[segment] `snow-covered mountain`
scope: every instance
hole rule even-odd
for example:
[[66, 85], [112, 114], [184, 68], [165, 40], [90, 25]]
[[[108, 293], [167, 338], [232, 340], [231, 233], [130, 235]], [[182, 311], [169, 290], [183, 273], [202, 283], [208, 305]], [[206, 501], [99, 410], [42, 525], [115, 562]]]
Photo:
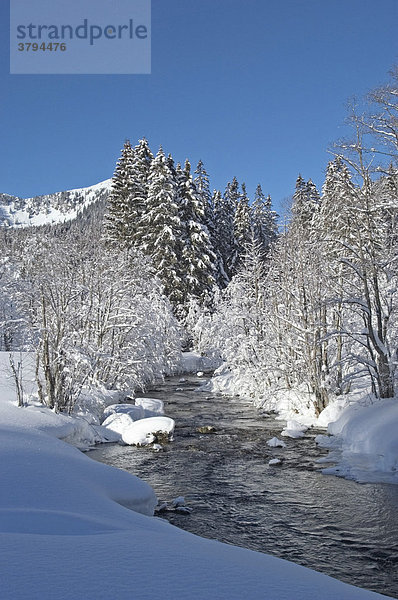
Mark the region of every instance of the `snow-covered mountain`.
[[98, 202], [105, 200], [109, 193], [112, 179], [108, 179], [90, 187], [66, 191], [24, 199], [6, 194], [0, 194], [0, 226], [11, 227], [23, 227], [53, 224], [69, 221], [74, 219], [90, 206]]

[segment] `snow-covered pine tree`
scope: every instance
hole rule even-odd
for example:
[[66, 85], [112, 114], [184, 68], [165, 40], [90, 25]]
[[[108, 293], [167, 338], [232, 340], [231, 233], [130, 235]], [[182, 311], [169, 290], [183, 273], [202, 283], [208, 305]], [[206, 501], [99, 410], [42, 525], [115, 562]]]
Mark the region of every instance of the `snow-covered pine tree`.
[[307, 183], [307, 195], [308, 201], [313, 208], [313, 209], [315, 213], [319, 210], [320, 206], [320, 195], [318, 191], [316, 186], [312, 180], [313, 179], [309, 179]]
[[221, 224], [222, 222], [223, 202], [222, 193], [218, 190], [214, 190], [212, 197], [212, 204], [214, 208], [214, 214], [213, 245], [214, 250], [217, 258], [216, 263], [216, 283], [220, 289], [224, 289], [228, 284], [230, 279], [226, 273], [223, 257], [222, 249], [223, 237], [223, 232]]
[[226, 275], [221, 254], [219, 248], [217, 233], [215, 210], [215, 200], [220, 206], [221, 193], [215, 190], [211, 195], [209, 184], [209, 176], [201, 160], [199, 160], [195, 173], [194, 182], [204, 207], [204, 222], [209, 232], [212, 249], [216, 257], [215, 266], [215, 276], [216, 284], [221, 288], [225, 287], [228, 283], [228, 279]]
[[239, 270], [226, 289], [219, 293], [215, 303], [215, 311], [211, 314], [202, 313], [197, 316], [194, 331], [194, 336], [199, 350], [204, 351], [211, 356], [221, 357], [230, 371], [236, 375], [245, 387], [240, 392], [248, 396], [253, 394], [257, 396], [264, 390], [269, 378], [269, 357], [270, 351], [269, 328], [267, 318], [267, 308], [265, 304], [265, 265], [260, 244], [252, 236], [246, 247], [246, 251]]
[[146, 211], [147, 206], [148, 186], [148, 181], [150, 166], [153, 160], [153, 155], [149, 147], [147, 140], [143, 137], [134, 148], [133, 158], [131, 168], [131, 190], [129, 208], [129, 237], [132, 241], [132, 245], [139, 247], [141, 244], [141, 240], [144, 234], [142, 218]]
[[214, 234], [215, 225], [214, 222], [214, 207], [210, 190], [209, 181], [209, 177], [202, 161], [200, 159], [194, 173], [195, 176], [193, 180], [198, 194], [203, 206], [204, 212], [204, 222], [212, 238]]
[[262, 249], [263, 255], [267, 255], [271, 246], [276, 240], [278, 231], [277, 220], [278, 216], [276, 212], [272, 210], [272, 204], [270, 195], [266, 199], [260, 184], [256, 188], [254, 200], [251, 209], [251, 218], [254, 238], [258, 241]]
[[175, 307], [182, 303], [184, 299], [185, 281], [185, 276], [182, 269], [181, 256], [182, 240], [182, 225], [179, 212], [177, 190], [177, 185], [167, 159], [161, 147], [150, 167], [148, 183], [147, 211], [142, 220], [145, 229], [145, 233], [142, 238], [142, 248], [146, 254], [151, 256], [157, 274], [164, 286], [166, 294]]
[[305, 182], [300, 173], [296, 181], [296, 187], [293, 196], [292, 213], [294, 221], [305, 229], [309, 226], [314, 215], [319, 208], [320, 201], [320, 197], [315, 185], [310, 178], [309, 182]]
[[215, 205], [215, 218], [219, 251], [222, 257], [225, 270], [229, 281], [236, 272], [234, 262], [235, 255], [234, 250], [235, 246], [234, 233], [234, 219], [237, 206], [240, 195], [239, 188], [239, 184], [234, 176], [232, 182], [228, 183], [221, 201]]
[[202, 197], [198, 192], [192, 178], [190, 164], [187, 159], [183, 170], [177, 168], [178, 193], [180, 213], [183, 229], [183, 239], [182, 258], [186, 277], [185, 298], [186, 303], [190, 301], [191, 297], [196, 298], [201, 302], [211, 298], [212, 293], [215, 282], [215, 269], [216, 257], [214, 253], [208, 229], [205, 224], [205, 208]]
[[[177, 183], [177, 172], [175, 163], [172, 155], [169, 152], [167, 159], [167, 163], [171, 172], [173, 178]], [[179, 167], [181, 170], [180, 164]]]
[[245, 183], [242, 183], [242, 192], [239, 197], [234, 217], [234, 254], [230, 264], [233, 265], [233, 270], [237, 273], [243, 258], [246, 253], [246, 248], [252, 238], [251, 225], [251, 217], [249, 204], [249, 200], [247, 195]]
[[131, 220], [130, 216], [131, 210], [131, 203], [132, 181], [131, 177], [134, 159], [134, 153], [129, 140], [126, 140], [116, 167], [112, 181], [112, 188], [107, 201], [106, 210], [104, 218], [103, 229], [104, 240], [111, 246], [115, 247], [124, 248], [131, 247], [132, 243], [132, 239]]

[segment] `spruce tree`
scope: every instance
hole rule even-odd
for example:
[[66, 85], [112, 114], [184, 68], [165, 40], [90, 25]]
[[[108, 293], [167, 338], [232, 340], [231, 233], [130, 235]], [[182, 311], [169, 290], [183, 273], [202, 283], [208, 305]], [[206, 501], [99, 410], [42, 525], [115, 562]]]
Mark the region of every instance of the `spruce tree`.
[[211, 237], [214, 235], [214, 207], [210, 190], [209, 181], [209, 177], [202, 161], [199, 160], [195, 173], [194, 182], [199, 197], [202, 203], [204, 212], [204, 222], [208, 229]]
[[120, 249], [132, 246], [132, 241], [130, 227], [130, 210], [131, 204], [132, 182], [131, 176], [134, 159], [134, 153], [129, 140], [126, 140], [119, 159], [117, 163], [114, 175], [112, 179], [112, 186], [110, 194], [108, 198], [104, 220], [104, 239], [109, 245], [119, 247]]
[[272, 204], [270, 195], [266, 199], [260, 184], [258, 184], [255, 193], [255, 197], [251, 209], [251, 218], [254, 237], [260, 245], [264, 256], [268, 254], [271, 246], [276, 240], [278, 231], [277, 222], [278, 215], [272, 209]]
[[247, 196], [245, 183], [242, 183], [242, 192], [238, 200], [236, 210], [234, 216], [234, 253], [230, 264], [231, 264], [234, 272], [237, 272], [244, 256], [246, 252], [246, 247], [249, 243], [251, 239], [251, 223], [249, 201]]
[[235, 253], [234, 224], [234, 219], [237, 206], [240, 195], [239, 190], [239, 185], [235, 177], [234, 177], [231, 183], [227, 184], [225, 192], [220, 202], [215, 205], [215, 217], [219, 250], [222, 257], [226, 274], [229, 281], [235, 273], [234, 262]]
[[197, 190], [192, 178], [190, 164], [187, 159], [183, 170], [177, 165], [177, 174], [180, 214], [183, 228], [183, 240], [182, 257], [186, 276], [185, 299], [186, 303], [193, 297], [203, 302], [206, 298], [210, 298], [215, 284], [215, 267], [216, 257], [213, 251], [209, 233], [205, 223], [205, 208], [203, 204], [203, 200]]
[[222, 222], [223, 202], [222, 193], [218, 190], [214, 190], [212, 197], [212, 204], [214, 208], [214, 218], [213, 241], [213, 245], [216, 256], [216, 282], [219, 288], [222, 289], [226, 287], [230, 280], [226, 272], [223, 258], [222, 249], [223, 237]]
[[165, 292], [175, 307], [182, 303], [184, 298], [185, 277], [182, 271], [180, 248], [181, 248], [182, 226], [178, 208], [177, 191], [177, 185], [169, 165], [169, 159], [166, 158], [162, 148], [158, 152], [149, 169], [148, 186], [147, 211], [142, 220], [145, 230], [142, 240], [142, 247], [146, 254], [150, 255], [157, 273], [164, 286]]
[[309, 182], [305, 182], [301, 175], [299, 175], [296, 182], [295, 192], [293, 195], [293, 200], [292, 211], [293, 219], [297, 224], [305, 229], [309, 229], [313, 216], [319, 209], [320, 201], [320, 197], [315, 185], [310, 178]]
[[149, 147], [147, 140], [143, 137], [135, 147], [131, 169], [131, 190], [129, 210], [129, 236], [133, 245], [140, 247], [142, 237], [145, 235], [145, 225], [142, 220], [147, 210], [148, 184], [148, 180], [150, 167], [153, 160], [153, 155]]

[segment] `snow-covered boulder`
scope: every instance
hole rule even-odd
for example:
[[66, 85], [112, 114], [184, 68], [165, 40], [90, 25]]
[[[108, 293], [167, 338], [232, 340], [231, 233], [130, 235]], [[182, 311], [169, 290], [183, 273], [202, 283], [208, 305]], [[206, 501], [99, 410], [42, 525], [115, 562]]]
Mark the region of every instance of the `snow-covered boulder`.
[[185, 506], [185, 498], [182, 496], [178, 496], [178, 497], [172, 500], [172, 506], [175, 507]]
[[122, 432], [122, 441], [129, 445], [133, 445], [142, 446], [150, 444], [156, 440], [156, 434], [161, 433], [169, 435], [174, 431], [175, 423], [173, 419], [163, 416], [159, 416], [157, 417], [152, 417], [133, 422]]
[[280, 435], [292, 438], [300, 438], [304, 437], [304, 433], [308, 428], [307, 426], [295, 420], [288, 420], [285, 428]]
[[144, 417], [153, 417], [159, 415], [164, 415], [164, 406], [163, 401], [159, 399], [142, 397], [143, 398], [135, 398], [135, 405], [142, 408], [144, 412]]
[[276, 437], [274, 437], [272, 438], [266, 442], [268, 446], [273, 447], [286, 447], [286, 445], [284, 441], [280, 440]]
[[108, 418], [111, 414], [129, 414], [134, 421], [141, 419], [145, 417], [145, 415], [143, 407], [131, 404], [125, 403], [127, 404], [113, 404], [109, 406], [104, 410], [103, 415], [104, 420]]
[[121, 436], [123, 435], [124, 431], [128, 429], [134, 422], [134, 421], [131, 415], [127, 413], [113, 413], [103, 422], [102, 426], [112, 431], [117, 433]]

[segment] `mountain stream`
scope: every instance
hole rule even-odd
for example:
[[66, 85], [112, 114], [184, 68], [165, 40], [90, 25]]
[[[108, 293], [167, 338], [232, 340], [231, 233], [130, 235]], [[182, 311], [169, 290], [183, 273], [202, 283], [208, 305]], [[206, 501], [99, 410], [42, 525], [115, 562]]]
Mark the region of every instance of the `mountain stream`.
[[[184, 496], [186, 505], [192, 509], [191, 514], [179, 514], [171, 510], [160, 514], [174, 525], [199, 535], [274, 555], [317, 570], [352, 584], [398, 598], [398, 486], [383, 484], [362, 484], [322, 474], [315, 460], [326, 452], [315, 445], [314, 438], [319, 431], [310, 428], [302, 439], [281, 438], [280, 433], [284, 423], [264, 415], [250, 403], [238, 397], [215, 396], [198, 389], [204, 378], [188, 375], [182, 382], [180, 377], [170, 378], [145, 395], [164, 400], [165, 414], [175, 419], [174, 441], [164, 446], [164, 451], [156, 453], [149, 447], [141, 448], [107, 443], [88, 453], [94, 459], [128, 471], [147, 481], [154, 489], [160, 502], [169, 502], [179, 496]], [[265, 442], [275, 436], [285, 441], [286, 448], [270, 448]], [[198, 429], [205, 426], [215, 427], [215, 433], [200, 433]], [[283, 462], [272, 466], [267, 463], [275, 457]]]

